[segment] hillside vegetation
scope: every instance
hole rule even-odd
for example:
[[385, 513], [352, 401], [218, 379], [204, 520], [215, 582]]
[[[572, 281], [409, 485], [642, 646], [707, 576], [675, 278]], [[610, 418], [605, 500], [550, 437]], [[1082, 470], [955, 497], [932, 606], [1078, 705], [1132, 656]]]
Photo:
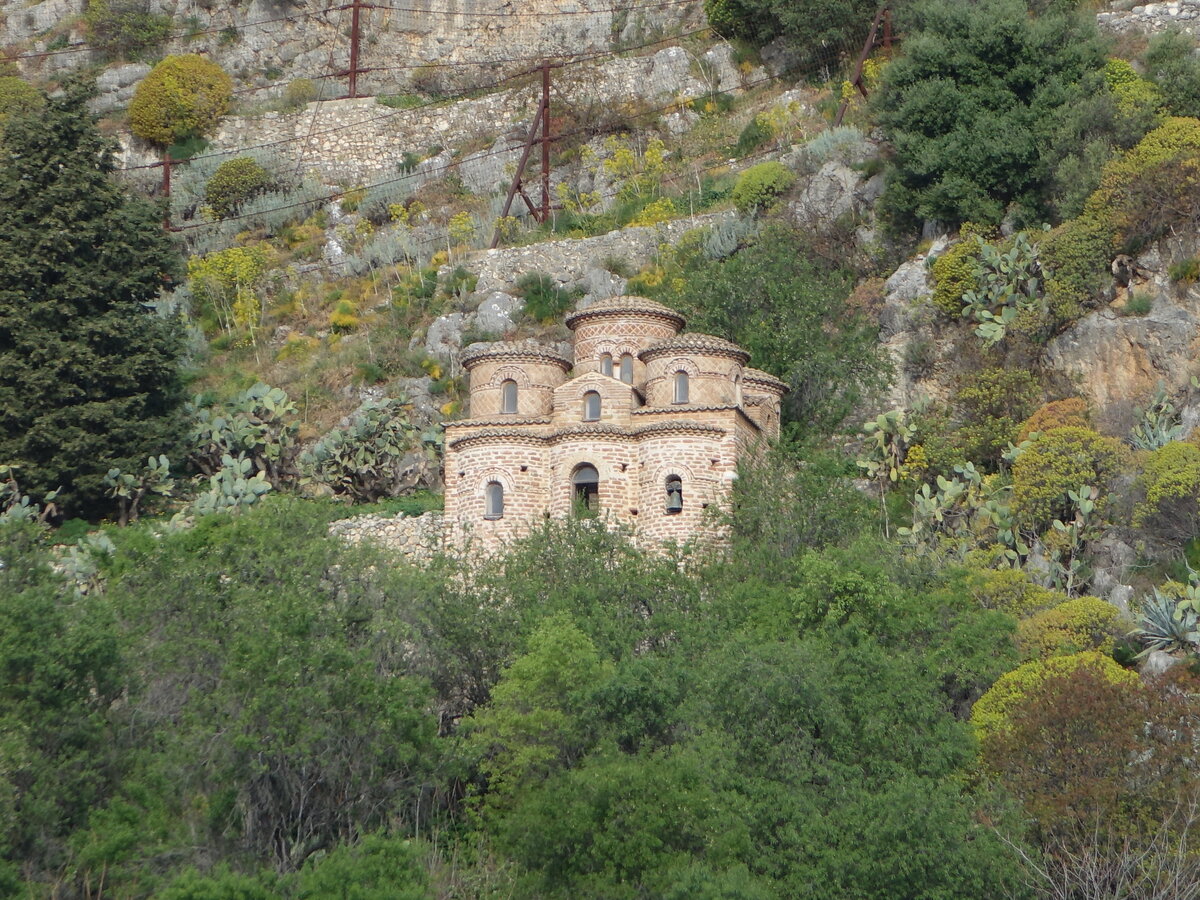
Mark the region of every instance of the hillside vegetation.
[[[1200, 64], [1190, 32], [1100, 31], [1094, 4], [1057, 0], [914, 0], [892, 4], [888, 32], [855, 69], [876, 5], [848, 0], [706, 0], [645, 27], [613, 24], [610, 47], [564, 60], [555, 92], [550, 220], [500, 208], [540, 89], [540, 74], [499, 72], [497, 85], [451, 84], [425, 70], [400, 92], [323, 108], [314, 82], [274, 77], [267, 109], [247, 71], [224, 72], [220, 52], [192, 53], [161, 12], [113, 1], [14, 50], [0, 90], [0, 898], [223, 900], [423, 898], [1186, 898], [1199, 896], [1200, 734], [1200, 375], [1192, 349], [1200, 333]], [[731, 508], [713, 512], [731, 532], [728, 549], [645, 548], [593, 518], [549, 522], [496, 559], [436, 557], [420, 565], [330, 536], [330, 522], [360, 514], [417, 515], [440, 506], [441, 423], [467, 413], [459, 352], [473, 341], [568, 338], [562, 318], [579, 305], [623, 292], [654, 298], [753, 353], [753, 364], [788, 382], [782, 440], [739, 473]], [[231, 147], [229, 135], [309, 128], [338, 109], [433, 116], [384, 177], [338, 176], [308, 143]], [[79, 30], [97, 69], [69, 75], [34, 56]], [[103, 68], [142, 71], [123, 111], [89, 83]], [[175, 157], [169, 202], [141, 161]], [[454, 124], [494, 112], [480, 132]]]

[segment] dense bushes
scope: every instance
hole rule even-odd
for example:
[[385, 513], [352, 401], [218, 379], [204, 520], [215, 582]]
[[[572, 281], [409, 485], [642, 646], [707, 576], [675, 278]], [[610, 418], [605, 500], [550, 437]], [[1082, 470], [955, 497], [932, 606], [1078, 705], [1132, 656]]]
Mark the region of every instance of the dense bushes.
[[1054, 11], [1032, 18], [1024, 0], [987, 0], [971, 4], [942, 0], [929, 0], [915, 5], [907, 22], [911, 32], [902, 55], [887, 68], [876, 103], [879, 121], [896, 151], [889, 172], [885, 206], [895, 221], [903, 225], [927, 218], [950, 224], [966, 221], [999, 224], [1011, 202], [1019, 205], [1029, 220], [1043, 208], [1042, 179], [1053, 126], [1082, 97], [1077, 87], [1086, 74], [1099, 71], [1105, 62], [1093, 22], [1072, 12]]
[[962, 418], [956, 437], [966, 459], [989, 467], [1016, 437], [1019, 425], [1031, 412], [1040, 394], [1040, 386], [1035, 375], [1025, 369], [1005, 367], [978, 370], [962, 376], [954, 399]]
[[1127, 629], [1121, 627], [1120, 614], [1112, 604], [1095, 597], [1088, 596], [1070, 599], [1052, 608], [1037, 613], [1019, 623], [1015, 638], [1024, 656], [1028, 659], [1046, 658], [1094, 650], [1110, 655], [1116, 638]]
[[22, 78], [16, 76], [0, 75], [0, 140], [2, 140], [2, 134], [4, 123], [10, 116], [33, 112], [40, 108], [44, 100], [43, 94]]
[[743, 37], [761, 45], [781, 36], [801, 54], [818, 56], [816, 49], [833, 45], [844, 51], [861, 46], [877, 8], [876, 0], [705, 0], [704, 7], [709, 23], [726, 38]]
[[257, 161], [249, 157], [238, 157], [222, 163], [205, 186], [205, 198], [214, 215], [221, 219], [234, 214], [243, 202], [272, 190], [275, 179]]
[[1013, 510], [1024, 525], [1039, 530], [1048, 527], [1054, 519], [1066, 519], [1072, 516], [1068, 492], [1078, 491], [1086, 485], [1102, 489], [1112, 477], [1120, 472], [1128, 456], [1127, 451], [1117, 441], [1085, 428], [1063, 427], [1044, 432], [1022, 453], [1013, 466]]
[[1153, 38], [1143, 57], [1143, 61], [1149, 75], [1157, 85], [1165, 102], [1171, 113], [1181, 116], [1200, 117], [1200, 62], [1194, 55], [1195, 44], [1190, 35], [1178, 32], [1168, 32]]
[[232, 94], [232, 80], [218, 65], [198, 55], [167, 56], [139, 83], [129, 107], [130, 125], [135, 135], [147, 141], [165, 147], [182, 140], [209, 134], [228, 110]]
[[774, 206], [778, 199], [795, 181], [795, 175], [781, 163], [777, 161], [769, 161], [751, 167], [740, 174], [731, 195], [736, 208], [743, 215], [751, 215], [769, 210]]
[[1082, 214], [1055, 229], [1041, 242], [1040, 257], [1046, 277], [1046, 297], [1051, 315], [1060, 323], [1074, 320], [1093, 302], [1109, 278], [1109, 262], [1116, 251], [1134, 252], [1172, 227], [1190, 227], [1200, 216], [1200, 193], [1195, 189], [1200, 177], [1200, 121], [1188, 118], [1171, 118], [1145, 136], [1135, 147], [1105, 165], [1098, 189], [1088, 198]]
[[971, 715], [971, 722], [980, 738], [985, 741], [1001, 735], [1012, 727], [1014, 714], [1019, 712], [1029, 695], [1050, 679], [1066, 675], [1084, 667], [1092, 670], [1107, 682], [1117, 685], [1132, 686], [1138, 684], [1138, 674], [1122, 668], [1109, 657], [1094, 651], [1031, 661], [1000, 677], [975, 705]]
[[765, 228], [754, 242], [726, 260], [703, 260], [687, 277], [678, 290], [665, 299], [686, 314], [692, 328], [731, 339], [750, 352], [755, 365], [789, 382], [792, 390], [785, 399], [786, 416], [802, 428], [824, 429], [842, 420], [859, 399], [879, 388], [886, 369], [871, 328], [845, 310], [843, 303], [852, 285], [853, 273], [826, 262], [809, 249], [802, 235], [778, 224]]
[[97, 49], [108, 55], [137, 59], [150, 55], [168, 39], [172, 25], [170, 16], [154, 11], [149, 0], [88, 0], [85, 16], [91, 42]]
[[965, 222], [959, 232], [959, 241], [934, 259], [930, 269], [934, 279], [934, 290], [932, 300], [935, 307], [951, 318], [958, 318], [963, 308], [963, 295], [976, 287], [976, 271], [981, 259], [981, 241], [990, 231]]
[[1022, 443], [1033, 435], [1064, 427], [1091, 428], [1090, 415], [1086, 402], [1080, 398], [1075, 397], [1046, 403], [1021, 424], [1015, 443]]
[[1200, 533], [1200, 448], [1195, 444], [1175, 441], [1167, 444], [1153, 453], [1147, 461], [1142, 477], [1142, 487], [1145, 492], [1144, 500], [1135, 508], [1133, 523], [1135, 527], [1149, 526], [1168, 539], [1180, 542], [1186, 542]]

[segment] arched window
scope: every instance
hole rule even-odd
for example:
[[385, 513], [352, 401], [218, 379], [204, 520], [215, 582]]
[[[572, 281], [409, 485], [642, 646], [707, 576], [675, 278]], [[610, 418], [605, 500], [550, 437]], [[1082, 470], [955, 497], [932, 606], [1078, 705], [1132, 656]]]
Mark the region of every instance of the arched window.
[[689, 402], [689, 375], [684, 371], [677, 371], [674, 377], [674, 402], [678, 404], [684, 404]]
[[515, 414], [518, 410], [518, 384], [514, 381], [510, 379], [502, 382], [501, 387], [501, 412], [505, 414]]
[[680, 476], [676, 475], [670, 475], [666, 480], [666, 514], [677, 514], [682, 512], [683, 508], [683, 499], [682, 480]]
[[573, 496], [576, 512], [580, 514], [596, 513], [599, 507], [599, 477], [597, 469], [590, 464], [583, 463], [577, 467], [572, 476]]
[[493, 520], [502, 518], [504, 514], [504, 493], [503, 486], [497, 482], [489, 482], [485, 488], [485, 519]]
[[611, 377], [614, 371], [613, 363], [613, 359], [611, 355], [606, 353], [601, 356], [600, 367], [601, 374]]
[[584, 407], [583, 416], [583, 421], [599, 421], [601, 414], [601, 397], [599, 393], [595, 391], [589, 391], [583, 395], [583, 403]]
[[620, 359], [620, 363], [619, 376], [621, 381], [627, 384], [633, 384], [633, 357], [629, 354], [624, 354]]

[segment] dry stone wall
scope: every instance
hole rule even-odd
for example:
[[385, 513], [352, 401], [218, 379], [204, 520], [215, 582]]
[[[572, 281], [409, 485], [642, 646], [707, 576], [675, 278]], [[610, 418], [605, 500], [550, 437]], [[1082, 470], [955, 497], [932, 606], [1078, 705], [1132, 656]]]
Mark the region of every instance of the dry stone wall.
[[1195, 35], [1200, 34], [1200, 0], [1175, 0], [1171, 2], [1149, 3], [1138, 3], [1134, 0], [1115, 0], [1108, 11], [1098, 13], [1097, 20], [1100, 27], [1114, 33], [1133, 33], [1154, 34], [1170, 29], [1185, 31]]
[[[537, 107], [541, 87], [532, 83], [471, 99], [400, 109], [386, 107], [370, 97], [309, 103], [301, 110], [226, 118], [205, 154], [236, 153], [247, 148], [273, 151], [287, 168], [334, 184], [356, 185], [393, 180], [400, 189], [406, 180], [401, 164], [407, 153], [425, 161], [407, 176], [407, 187], [414, 189], [423, 181], [456, 171], [471, 190], [487, 194], [507, 185], [521, 153], [524, 138]], [[552, 104], [565, 104], [594, 116], [662, 107], [678, 97], [701, 97], [707, 90], [737, 91], [741, 83], [729, 46], [717, 45], [698, 57], [682, 47], [666, 47], [647, 56], [589, 61], [556, 71]], [[143, 66], [125, 66], [104, 75], [101, 84], [111, 88], [100, 108], [113, 99], [125, 102], [148, 69]], [[122, 164], [141, 165], [158, 159], [154, 151], [122, 134]], [[488, 145], [455, 160], [448, 150], [479, 144], [482, 140]], [[434, 148], [447, 148], [445, 152], [430, 154]]]
[[427, 560], [446, 549], [444, 537], [444, 515], [440, 512], [432, 511], [416, 517], [399, 515], [391, 517], [372, 514], [339, 520], [332, 523], [329, 528], [330, 534], [352, 544], [368, 542], [416, 562]]
[[[493, 78], [496, 64], [513, 65], [544, 56], [571, 55], [636, 43], [663, 32], [698, 27], [703, 23], [702, 5], [695, 1], [649, 5], [636, 0], [417, 0], [361, 10], [360, 66], [375, 70], [360, 76], [360, 88], [372, 93], [404, 91], [415, 79], [446, 88], [474, 86]], [[173, 17], [176, 35], [166, 48], [168, 52], [198, 52], [208, 55], [245, 84], [267, 84], [302, 77], [313, 78], [348, 69], [350, 14], [339, 1], [316, 0], [282, 3], [272, 0], [226, 3], [209, 0], [151, 0], [151, 10]], [[0, 0], [0, 46], [28, 42], [39, 51], [67, 24], [68, 45], [85, 43], [87, 35], [82, 20], [87, 0]], [[87, 67], [102, 61], [89, 52], [54, 54], [29, 63], [44, 70]], [[344, 91], [344, 83], [336, 82], [335, 92]]]

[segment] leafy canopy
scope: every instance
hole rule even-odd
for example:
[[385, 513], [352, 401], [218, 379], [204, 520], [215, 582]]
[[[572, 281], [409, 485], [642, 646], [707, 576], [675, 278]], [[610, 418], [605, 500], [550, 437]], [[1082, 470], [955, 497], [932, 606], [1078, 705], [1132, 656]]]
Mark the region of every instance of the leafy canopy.
[[210, 133], [228, 110], [232, 92], [232, 81], [220, 66], [196, 54], [167, 56], [139, 83], [129, 108], [130, 126], [135, 135], [151, 143], [166, 147], [176, 142]]
[[878, 0], [705, 0], [704, 7], [709, 23], [726, 38], [741, 37], [758, 44], [764, 44], [779, 37], [803, 52], [815, 47], [837, 45], [840, 51], [863, 43], [879, 4]]
[[787, 381], [792, 391], [784, 399], [786, 414], [801, 427], [826, 433], [846, 416], [860, 398], [880, 388], [888, 370], [878, 350], [875, 332], [847, 312], [843, 304], [853, 284], [853, 273], [811, 253], [801, 234], [779, 224], [766, 226], [755, 241], [727, 261], [708, 260], [693, 271], [668, 303], [684, 311], [693, 330], [719, 335], [737, 343], [751, 352], [751, 364]]
[[895, 151], [888, 177], [886, 208], [899, 225], [922, 219], [995, 224], [1003, 218], [1009, 203], [1017, 203], [1032, 213], [1042, 209], [1047, 154], [1056, 122], [1082, 98], [1077, 86], [1086, 74], [1102, 69], [1105, 57], [1093, 22], [1072, 12], [1054, 9], [1032, 18], [1024, 0], [981, 0], [976, 4], [947, 0], [926, 0], [915, 5], [907, 19], [904, 54], [886, 69], [876, 105], [879, 121]]
[[178, 325], [146, 309], [178, 271], [179, 261], [150, 204], [131, 197], [112, 179], [113, 145], [98, 134], [82, 89], [72, 85], [62, 96], [49, 100], [41, 114], [12, 117], [0, 153], [0, 461], [18, 465], [21, 486], [35, 497], [62, 485], [58, 504], [74, 514], [93, 514], [104, 500], [102, 481], [109, 468], [135, 469], [151, 455], [168, 451], [180, 431], [177, 411], [182, 399], [177, 369], [180, 342]]

